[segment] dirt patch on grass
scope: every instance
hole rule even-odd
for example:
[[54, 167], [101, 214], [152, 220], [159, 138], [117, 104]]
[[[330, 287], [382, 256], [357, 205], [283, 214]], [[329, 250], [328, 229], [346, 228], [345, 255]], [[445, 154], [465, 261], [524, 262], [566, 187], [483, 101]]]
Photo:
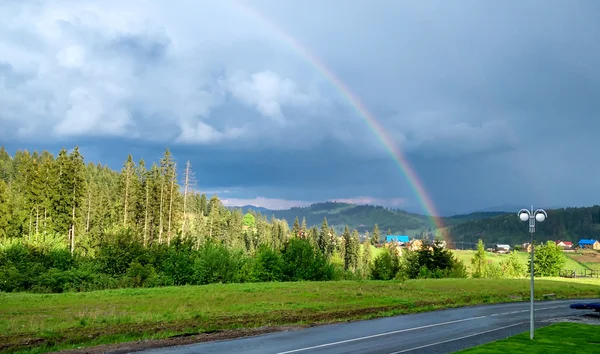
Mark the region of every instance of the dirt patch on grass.
[[600, 253], [595, 251], [588, 251], [581, 254], [572, 254], [568, 256], [571, 257], [571, 258], [579, 262], [600, 263]]
[[71, 354], [89, 354], [112, 353], [129, 353], [137, 351], [198, 343], [220, 340], [226, 340], [266, 334], [275, 332], [296, 330], [304, 328], [307, 326], [265, 326], [265, 327], [245, 329], [226, 330], [209, 333], [181, 335], [175, 336], [169, 338], [152, 340], [145, 340], [126, 343], [102, 345], [87, 348], [66, 350], [52, 353]]
[[72, 328], [58, 332], [32, 333], [6, 336], [0, 335], [0, 351], [13, 351], [38, 346], [49, 346], [84, 343], [97, 339], [113, 335], [126, 335], [130, 336], [157, 335], [168, 333], [182, 333], [178, 337], [160, 340], [156, 347], [163, 346], [167, 343], [183, 344], [206, 340], [228, 339], [277, 331], [286, 329], [280, 326], [294, 324], [322, 324], [363, 318], [367, 316], [392, 311], [407, 310], [417, 308], [424, 308], [441, 304], [434, 302], [420, 301], [416, 303], [406, 303], [392, 306], [363, 308], [338, 309], [331, 311], [309, 311], [304, 309], [292, 311], [272, 311], [267, 313], [217, 317], [204, 319], [198, 318], [168, 322], [127, 323], [98, 327], [86, 327]]

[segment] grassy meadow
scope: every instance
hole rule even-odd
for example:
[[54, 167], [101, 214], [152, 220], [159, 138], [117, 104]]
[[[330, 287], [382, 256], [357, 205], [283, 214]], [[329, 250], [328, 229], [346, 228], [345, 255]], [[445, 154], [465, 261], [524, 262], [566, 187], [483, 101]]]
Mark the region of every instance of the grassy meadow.
[[[566, 257], [566, 262], [562, 269], [574, 270], [579, 273], [587, 269], [600, 271], [600, 252], [592, 251], [586, 251], [581, 255], [574, 253], [565, 253]], [[452, 250], [456, 257], [462, 261], [465, 265], [469, 274], [471, 273], [471, 260], [475, 252], [474, 250]], [[502, 261], [510, 256], [507, 254], [501, 254], [489, 252], [486, 252], [487, 259], [493, 263], [499, 265], [501, 261]], [[527, 266], [530, 257], [529, 253], [519, 251], [515, 251], [521, 261]], [[371, 253], [374, 257], [382, 251], [382, 248], [377, 248], [371, 245]]]
[[[122, 342], [145, 338], [164, 338], [180, 334], [203, 333], [217, 330], [298, 324], [323, 323], [363, 319], [470, 305], [528, 300], [529, 281], [525, 279], [422, 279], [402, 282], [394, 281], [358, 281], [220, 284], [197, 286], [109, 290], [81, 293], [45, 294], [17, 293], [0, 293], [0, 350], [27, 352], [41, 352], [99, 344]], [[542, 299], [543, 294], [554, 293], [557, 298], [591, 298], [600, 296], [600, 279], [579, 279], [547, 278], [536, 281], [536, 298]], [[25, 349], [34, 343], [34, 349]]]
[[[461, 260], [463, 261], [469, 273], [471, 272], [471, 259], [476, 251], [470, 250], [453, 250], [454, 254]], [[571, 257], [567, 256], [565, 265], [562, 268], [567, 269], [579, 271], [582, 271], [587, 268]], [[486, 252], [487, 259], [491, 261], [494, 264], [498, 264], [505, 259], [510, 256], [507, 254], [501, 254], [489, 252]], [[516, 251], [516, 253], [522, 262], [527, 265], [529, 261], [530, 254], [525, 252]]]

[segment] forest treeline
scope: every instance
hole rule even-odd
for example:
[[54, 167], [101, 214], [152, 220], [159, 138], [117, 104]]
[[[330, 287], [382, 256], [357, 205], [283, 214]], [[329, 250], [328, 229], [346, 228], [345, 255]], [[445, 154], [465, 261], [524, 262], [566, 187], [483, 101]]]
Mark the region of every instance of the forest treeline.
[[[554, 209], [547, 210], [548, 218], [542, 223], [536, 223], [535, 239], [538, 243], [557, 240], [570, 241], [576, 243], [581, 239], [600, 239], [600, 206], [596, 205], [589, 207]], [[516, 213], [509, 213], [503, 215], [477, 220], [471, 220], [452, 226], [449, 230], [452, 240], [458, 243], [462, 241], [466, 243], [476, 243], [478, 239], [483, 239], [487, 246], [496, 243], [515, 245], [519, 245], [530, 240], [529, 230], [527, 223], [521, 222]]]
[[[178, 176], [176, 163], [168, 148], [158, 163], [147, 164], [142, 160], [136, 162], [130, 154], [118, 172], [99, 164], [85, 163], [78, 147], [69, 152], [63, 148], [56, 157], [46, 151], [40, 153], [21, 150], [11, 157], [2, 147], [0, 156], [0, 290], [53, 292], [71, 290], [79, 291], [127, 286], [142, 286], [204, 284], [214, 282], [321, 280], [365, 278], [390, 279], [401, 273], [408, 277], [466, 276], [463, 266], [449, 251], [435, 248], [435, 257], [421, 256], [422, 262], [416, 261], [406, 253], [403, 262], [399, 254], [386, 250], [373, 259], [370, 245], [380, 236], [378, 229], [361, 246], [358, 231], [346, 227], [340, 236], [324, 219], [321, 225], [309, 227], [296, 219], [291, 229], [285, 220], [267, 219], [263, 214], [225, 208], [217, 196], [208, 197], [195, 190], [193, 172], [189, 162], [185, 164], [182, 175]], [[400, 272], [403, 263], [406, 271]]]
[[[377, 223], [368, 237], [361, 243], [358, 231], [347, 226], [338, 235], [325, 218], [320, 226], [307, 226], [306, 220], [295, 219], [291, 228], [286, 221], [267, 217], [257, 212], [242, 213], [240, 209], [231, 210], [222, 205], [217, 195], [209, 197], [196, 191], [193, 171], [189, 161], [184, 166], [182, 175], [178, 176], [176, 163], [168, 148], [158, 163], [147, 164], [142, 159], [136, 163], [130, 154], [126, 159], [120, 172], [98, 164], [86, 163], [78, 148], [69, 151], [62, 149], [55, 158], [50, 152], [17, 151], [13, 157], [0, 147], [0, 291], [23, 291], [46, 292], [81, 291], [116, 288], [239, 282], [362, 279], [384, 280], [426, 278], [467, 277], [466, 267], [452, 252], [434, 243], [425, 242], [421, 250], [411, 251], [384, 247], [375, 257], [372, 246], [382, 238]], [[487, 269], [482, 276], [501, 276], [505, 274], [521, 274], [522, 265], [508, 262], [501, 270]]]

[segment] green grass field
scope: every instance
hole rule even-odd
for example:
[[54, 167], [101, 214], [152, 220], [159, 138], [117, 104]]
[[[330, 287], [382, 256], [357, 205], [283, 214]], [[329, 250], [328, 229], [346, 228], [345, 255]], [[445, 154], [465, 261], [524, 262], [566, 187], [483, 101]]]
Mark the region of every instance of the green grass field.
[[[600, 256], [596, 259], [588, 257], [586, 258], [579, 258], [585, 261], [583, 262], [579, 262], [577, 257], [566, 253], [566, 262], [563, 267], [564, 269], [575, 270], [579, 272], [589, 269], [600, 271]], [[468, 273], [471, 273], [471, 260], [475, 252], [472, 250], [451, 250], [465, 265]], [[486, 252], [487, 258], [495, 264], [498, 264], [509, 256], [508, 254], [501, 254], [489, 252]], [[529, 253], [516, 251], [520, 260], [527, 266], [529, 259]], [[382, 250], [382, 248], [378, 248], [371, 246], [373, 257], [377, 256]]]
[[559, 353], [564, 354], [568, 353], [589, 354], [600, 352], [600, 326], [574, 323], [556, 323], [549, 326], [541, 328], [536, 330], [534, 341], [530, 340], [528, 332], [477, 347], [457, 352], [461, 354], [493, 354], [516, 353], [538, 353], [542, 354], [551, 353]]
[[[469, 273], [471, 272], [471, 259], [476, 251], [470, 250], [452, 250], [458, 258], [463, 261]], [[562, 267], [565, 269], [569, 269], [579, 271], [583, 271], [587, 267], [572, 258], [567, 256], [565, 265]], [[492, 261], [493, 264], [498, 264], [509, 256], [508, 254], [500, 254], [496, 253], [486, 252], [487, 258]], [[516, 253], [519, 257], [523, 263], [527, 265], [529, 260], [529, 253], [516, 251]]]
[[579, 264], [583, 267], [589, 269], [589, 270], [600, 271], [600, 252], [591, 250], [587, 250], [575, 253], [571, 253], [567, 254], [568, 258]]
[[[407, 281], [403, 283], [394, 281], [360, 281], [228, 284], [140, 289], [109, 290], [83, 293], [50, 294], [0, 293], [0, 350], [14, 350], [21, 349], [25, 352], [40, 352], [88, 345], [129, 341], [142, 338], [163, 338], [182, 333], [201, 333], [209, 331], [237, 328], [250, 328], [269, 325], [306, 324], [355, 320], [469, 305], [528, 300], [529, 281], [524, 279], [429, 279]], [[600, 296], [600, 281], [596, 279], [572, 279], [552, 278], [536, 280], [536, 297], [541, 299], [543, 294], [554, 293], [559, 298], [588, 298]], [[37, 349], [25, 350], [31, 343], [36, 343]]]

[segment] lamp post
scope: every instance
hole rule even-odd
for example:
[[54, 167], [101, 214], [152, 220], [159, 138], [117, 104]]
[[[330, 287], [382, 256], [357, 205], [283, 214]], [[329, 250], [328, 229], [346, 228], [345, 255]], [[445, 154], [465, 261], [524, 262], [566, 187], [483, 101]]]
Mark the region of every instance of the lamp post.
[[534, 241], [535, 225], [536, 221], [539, 222], [543, 222], [547, 217], [547, 213], [542, 209], [534, 210], [532, 205], [531, 211], [526, 209], [521, 209], [518, 214], [520, 220], [524, 222], [529, 221], [529, 231], [531, 235], [531, 244], [530, 242], [531, 249], [530, 272], [530, 278], [531, 276], [530, 285], [530, 339], [534, 339], [534, 244], [533, 246]]

